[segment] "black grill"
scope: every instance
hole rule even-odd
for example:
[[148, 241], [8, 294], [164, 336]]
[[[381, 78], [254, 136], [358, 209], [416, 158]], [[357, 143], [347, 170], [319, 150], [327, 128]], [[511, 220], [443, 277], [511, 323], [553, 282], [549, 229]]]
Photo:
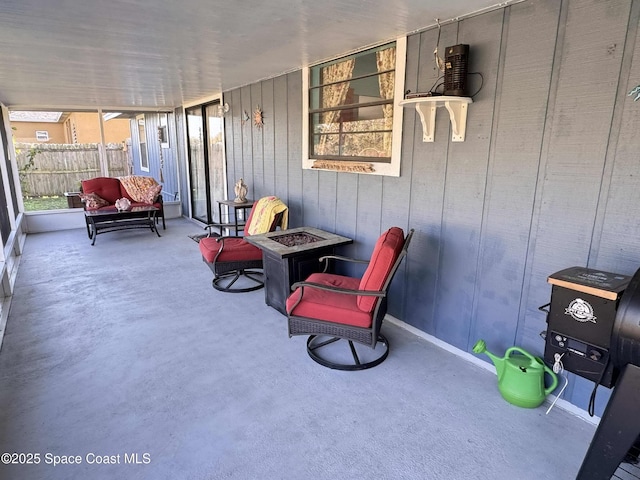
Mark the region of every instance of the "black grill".
[[548, 281], [552, 286], [552, 294], [548, 312], [544, 359], [550, 364], [554, 364], [556, 355], [560, 355], [564, 369], [609, 388], [615, 384], [619, 371], [611, 360], [612, 334], [616, 316], [622, 295], [630, 281], [631, 277], [624, 275], [579, 267], [572, 267], [548, 276]]
[[[610, 480], [622, 462], [637, 461], [637, 452], [640, 445], [640, 269], [631, 277], [623, 275], [578, 267], [573, 267], [549, 276], [549, 283], [553, 284], [551, 303], [540, 308], [548, 307], [547, 328], [545, 343], [545, 360], [554, 363], [556, 354], [562, 355], [562, 362], [565, 369], [614, 390], [593, 438], [576, 480]], [[589, 405], [591, 410], [596, 389]]]
[[640, 366], [640, 268], [634, 275], [625, 292], [621, 300], [613, 329], [611, 344], [612, 348], [612, 361], [616, 367], [620, 368], [628, 364]]

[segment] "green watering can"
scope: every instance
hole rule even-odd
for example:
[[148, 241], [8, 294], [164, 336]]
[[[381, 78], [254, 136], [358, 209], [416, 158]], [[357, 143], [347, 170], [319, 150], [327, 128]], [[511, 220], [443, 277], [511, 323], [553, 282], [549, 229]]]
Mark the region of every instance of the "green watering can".
[[[538, 357], [534, 356], [519, 347], [512, 347], [507, 350], [503, 358], [498, 358], [486, 349], [486, 343], [482, 339], [477, 341], [473, 348], [474, 353], [485, 353], [492, 361], [497, 370], [498, 382], [498, 389], [505, 400], [514, 405], [527, 408], [535, 408], [542, 404], [548, 394], [552, 392], [558, 385], [558, 379], [555, 373]], [[552, 383], [550, 387], [545, 389], [545, 372], [552, 377]]]

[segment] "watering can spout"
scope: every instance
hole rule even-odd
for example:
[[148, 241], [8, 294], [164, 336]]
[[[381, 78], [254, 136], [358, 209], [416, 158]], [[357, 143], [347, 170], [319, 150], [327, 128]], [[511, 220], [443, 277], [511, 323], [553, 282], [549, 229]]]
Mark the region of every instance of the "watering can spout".
[[505, 368], [505, 359], [498, 357], [487, 350], [485, 341], [481, 339], [476, 342], [473, 348], [473, 352], [478, 354], [485, 353], [491, 360], [496, 368], [498, 379], [502, 378]]

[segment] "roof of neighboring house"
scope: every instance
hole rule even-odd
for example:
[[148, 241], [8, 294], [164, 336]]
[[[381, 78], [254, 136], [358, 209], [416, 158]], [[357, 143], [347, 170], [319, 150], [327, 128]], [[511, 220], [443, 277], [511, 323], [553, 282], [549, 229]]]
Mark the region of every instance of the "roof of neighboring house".
[[11, 111], [9, 115], [10, 122], [39, 122], [58, 123], [62, 116], [63, 112], [34, 111]]

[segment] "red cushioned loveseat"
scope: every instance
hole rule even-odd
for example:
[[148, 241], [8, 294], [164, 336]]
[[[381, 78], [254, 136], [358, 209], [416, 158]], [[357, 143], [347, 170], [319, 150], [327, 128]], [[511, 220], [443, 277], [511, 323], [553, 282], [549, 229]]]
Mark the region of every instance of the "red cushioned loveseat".
[[[96, 178], [81, 181], [82, 189], [81, 197], [84, 203], [86, 210], [96, 210], [113, 208], [117, 200], [123, 198], [127, 198], [131, 203], [131, 207], [151, 205], [159, 209], [155, 219], [162, 218], [163, 229], [166, 229], [161, 191], [161, 186], [149, 177], [142, 177], [148, 180], [149, 185], [154, 184], [158, 186], [147, 192], [136, 191], [132, 196], [125, 188], [119, 178], [107, 177], [94, 177]], [[148, 201], [136, 201], [133, 197], [146, 200]]]

